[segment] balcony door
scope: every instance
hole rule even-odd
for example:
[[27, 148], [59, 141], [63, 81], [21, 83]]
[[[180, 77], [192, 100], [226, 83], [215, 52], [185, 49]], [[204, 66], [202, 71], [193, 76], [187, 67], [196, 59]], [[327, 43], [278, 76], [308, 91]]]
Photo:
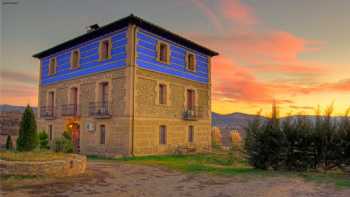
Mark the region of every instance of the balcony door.
[[109, 89], [109, 84], [108, 82], [104, 82], [100, 84], [100, 109], [102, 113], [107, 113], [108, 111]]
[[70, 104], [69, 108], [73, 111], [70, 111], [74, 114], [78, 113], [77, 112], [78, 104], [78, 88], [74, 87], [72, 89], [71, 87], [70, 94], [70, 101], [69, 105]]
[[196, 100], [195, 96], [196, 98], [195, 92], [194, 90], [188, 89], [187, 92], [187, 109], [190, 110], [194, 110], [195, 106], [195, 98]]

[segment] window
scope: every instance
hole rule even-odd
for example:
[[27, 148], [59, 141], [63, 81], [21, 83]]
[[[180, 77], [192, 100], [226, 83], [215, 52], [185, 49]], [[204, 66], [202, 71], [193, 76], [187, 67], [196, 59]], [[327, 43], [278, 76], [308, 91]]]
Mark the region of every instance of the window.
[[80, 54], [78, 49], [73, 51], [72, 50], [71, 57], [71, 69], [79, 68], [80, 64], [79, 66], [80, 60]]
[[159, 143], [164, 145], [165, 144], [167, 143], [166, 137], [167, 135], [166, 127], [165, 125], [161, 125], [160, 127], [159, 140], [160, 140]]
[[106, 129], [105, 125], [100, 125], [100, 144], [105, 144], [106, 133]]
[[108, 40], [104, 40], [100, 42], [100, 52], [99, 57], [100, 61], [106, 60], [111, 58], [111, 50], [112, 46], [111, 39], [106, 39]]
[[55, 92], [54, 91], [50, 91], [48, 94], [48, 101], [47, 106], [52, 107], [54, 107], [55, 103]]
[[50, 76], [56, 74], [56, 69], [57, 65], [55, 64], [57, 64], [55, 56], [54, 58], [51, 58], [49, 63], [48, 74]]
[[187, 92], [187, 109], [190, 110], [194, 110], [195, 104], [195, 90], [191, 89], [188, 89]]
[[188, 129], [188, 142], [192, 143], [194, 139], [194, 126], [189, 126]]
[[109, 86], [108, 82], [102, 82], [100, 85], [100, 99], [101, 103], [108, 103], [109, 97]]
[[159, 84], [159, 104], [167, 104], [167, 86], [164, 84]]
[[196, 70], [196, 58], [195, 54], [187, 52], [186, 55], [186, 66], [187, 70], [192, 71], [190, 72], [195, 72]]
[[49, 125], [48, 129], [49, 131], [49, 141], [52, 141], [52, 136], [53, 130], [52, 132], [53, 128], [52, 125]]
[[169, 45], [163, 42], [158, 42], [157, 45], [157, 60], [163, 63], [169, 64], [170, 60], [170, 52]]
[[74, 87], [70, 89], [70, 103], [68, 104], [74, 104], [74, 105], [78, 104], [78, 88], [76, 87]]

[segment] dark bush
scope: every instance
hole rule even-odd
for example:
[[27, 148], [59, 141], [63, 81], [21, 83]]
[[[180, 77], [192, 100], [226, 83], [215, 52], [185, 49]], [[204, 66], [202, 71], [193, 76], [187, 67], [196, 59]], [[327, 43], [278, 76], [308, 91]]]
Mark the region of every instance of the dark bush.
[[247, 135], [245, 141], [245, 149], [248, 161], [252, 165], [257, 168], [264, 169], [280, 169], [302, 171], [313, 169], [318, 169], [329, 170], [336, 167], [343, 168], [350, 165], [350, 121], [348, 115], [350, 110], [347, 110], [346, 115], [339, 119], [331, 116], [333, 110], [332, 106], [328, 107], [322, 117], [317, 109], [316, 119], [305, 116], [295, 116], [279, 119], [276, 115], [276, 108], [274, 105], [272, 118], [266, 121], [260, 121], [257, 119], [249, 124], [247, 130]]
[[72, 153], [74, 149], [74, 146], [72, 140], [71, 134], [69, 132], [65, 131], [60, 138], [55, 139], [53, 144], [52, 145], [52, 149], [56, 152]]
[[44, 131], [43, 131], [38, 134], [39, 138], [39, 141], [40, 149], [49, 149], [48, 136], [46, 132]]
[[6, 150], [13, 150], [13, 143], [10, 135], [8, 135], [6, 141]]

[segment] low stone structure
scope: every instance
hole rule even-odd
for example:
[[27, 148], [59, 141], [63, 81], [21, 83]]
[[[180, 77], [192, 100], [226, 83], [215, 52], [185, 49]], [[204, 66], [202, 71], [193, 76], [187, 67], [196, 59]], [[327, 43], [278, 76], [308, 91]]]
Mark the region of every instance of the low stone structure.
[[28, 176], [53, 176], [57, 177], [68, 176], [72, 176], [84, 173], [86, 168], [86, 163], [87, 161], [86, 156], [80, 155], [75, 155], [71, 154], [73, 155], [68, 156], [64, 159], [60, 160], [44, 161], [12, 161], [0, 160], [0, 175], [5, 175]]

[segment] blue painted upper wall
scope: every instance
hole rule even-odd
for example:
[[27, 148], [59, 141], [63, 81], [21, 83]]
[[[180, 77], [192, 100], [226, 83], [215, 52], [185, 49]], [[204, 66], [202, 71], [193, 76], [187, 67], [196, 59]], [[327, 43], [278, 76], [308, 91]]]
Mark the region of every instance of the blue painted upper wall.
[[[207, 55], [198, 52], [194, 50], [178, 44], [164, 38], [160, 35], [156, 35], [145, 30], [140, 28], [136, 35], [137, 39], [137, 44], [136, 49], [137, 55], [136, 64], [141, 68], [174, 76], [182, 78], [191, 80], [202, 83], [208, 83], [208, 69], [209, 59]], [[157, 61], [156, 46], [158, 40], [168, 43], [170, 47], [170, 63], [168, 64]], [[185, 58], [186, 50], [195, 54], [196, 58], [197, 67], [195, 72], [187, 71], [186, 66]]]
[[[127, 50], [127, 28], [123, 28], [121, 29], [107, 34], [82, 43], [65, 50], [55, 53], [45, 57], [41, 58], [42, 69], [41, 76], [41, 85], [47, 85], [59, 82], [65, 80], [73, 79], [78, 77], [85, 76], [100, 72], [107, 71], [114, 69], [119, 68], [126, 66]], [[110, 37], [112, 40], [112, 56], [109, 60], [99, 61], [99, 42], [104, 39]], [[70, 69], [71, 65], [70, 64], [71, 52], [76, 49], [80, 49], [80, 68], [74, 69]], [[57, 65], [56, 74], [49, 76], [48, 73], [49, 61], [51, 57], [56, 57]]]
[[[41, 59], [41, 75], [40, 84], [45, 86], [54, 83], [86, 76], [97, 73], [125, 67], [127, 63], [127, 53], [128, 43], [127, 34], [129, 25], [136, 25], [138, 29], [136, 36], [136, 65], [140, 68], [174, 76], [202, 83], [207, 84], [209, 79], [209, 73], [208, 68], [210, 57], [218, 55], [218, 53], [206, 48], [178, 35], [133, 15], [131, 15], [119, 20], [77, 37], [34, 55], [32, 56]], [[170, 47], [170, 63], [168, 64], [157, 61], [156, 47], [158, 41], [166, 42]], [[111, 38], [112, 42], [112, 51], [111, 58], [107, 60], [101, 61], [99, 57], [99, 44], [101, 40], [106, 38]], [[196, 55], [196, 71], [192, 72], [186, 69], [186, 65], [185, 56], [187, 51]], [[79, 48], [80, 53], [79, 68], [75, 69], [71, 69], [71, 52]], [[49, 62], [52, 57], [56, 58], [57, 65], [56, 70], [56, 74], [49, 76], [48, 73]]]

